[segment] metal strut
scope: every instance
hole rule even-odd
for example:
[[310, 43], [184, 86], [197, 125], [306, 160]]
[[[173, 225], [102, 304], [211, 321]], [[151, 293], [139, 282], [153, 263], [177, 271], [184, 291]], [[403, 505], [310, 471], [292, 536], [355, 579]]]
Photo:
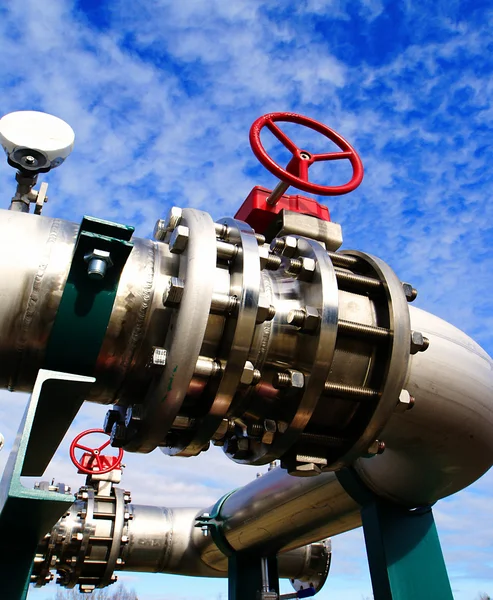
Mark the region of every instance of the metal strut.
[[390, 503], [374, 495], [362, 482], [352, 468], [346, 468], [336, 473], [340, 483], [345, 489], [361, 506], [361, 514], [371, 578], [375, 600], [447, 600], [454, 600], [434, 520], [431, 506], [414, 509], [410, 509]]

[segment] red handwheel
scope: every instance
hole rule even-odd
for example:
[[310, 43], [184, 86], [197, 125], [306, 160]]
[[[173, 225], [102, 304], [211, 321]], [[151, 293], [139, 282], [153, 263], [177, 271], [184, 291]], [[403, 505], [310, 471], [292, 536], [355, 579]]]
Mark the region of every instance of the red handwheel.
[[[80, 441], [83, 437], [94, 434], [100, 434], [106, 437], [110, 436], [102, 429], [89, 429], [77, 435], [70, 445], [70, 457], [74, 465], [78, 468], [80, 472], [91, 475], [108, 473], [120, 466], [124, 453], [121, 447], [117, 456], [103, 455], [102, 451], [110, 445], [110, 439], [104, 442], [101, 446], [93, 448], [87, 446], [80, 443]], [[79, 461], [74, 454], [76, 449], [84, 451], [82, 458]]]
[[[364, 169], [360, 158], [352, 146], [338, 133], [322, 123], [298, 114], [281, 112], [266, 114], [256, 120], [250, 130], [250, 143], [253, 151], [258, 160], [273, 174], [283, 181], [306, 192], [321, 195], [331, 196], [347, 194], [357, 188], [363, 179]], [[307, 127], [318, 132], [336, 144], [342, 151], [315, 154], [299, 148], [276, 124], [278, 122], [291, 122]], [[339, 186], [326, 186], [310, 182], [308, 178], [308, 169], [314, 162], [323, 161], [341, 160], [348, 159], [352, 165], [353, 173], [349, 182]], [[260, 140], [260, 131], [266, 126], [271, 132], [293, 155], [286, 168], [279, 166], [267, 153]]]

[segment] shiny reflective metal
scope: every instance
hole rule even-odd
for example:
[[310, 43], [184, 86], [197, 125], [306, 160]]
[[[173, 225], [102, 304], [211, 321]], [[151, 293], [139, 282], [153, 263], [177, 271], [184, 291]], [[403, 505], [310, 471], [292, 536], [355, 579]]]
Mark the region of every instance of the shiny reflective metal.
[[[52, 570], [58, 572], [57, 584], [70, 588], [78, 584], [80, 590], [86, 592], [112, 584], [116, 581], [118, 571], [131, 571], [180, 574], [192, 576], [227, 577], [227, 557], [220, 553], [222, 557], [213, 567], [202, 559], [203, 537], [195, 525], [196, 516], [203, 511], [195, 508], [167, 508], [132, 504], [129, 492], [110, 486], [101, 481], [97, 487], [85, 486], [79, 490], [76, 501], [38, 545], [31, 578], [36, 587], [41, 587], [53, 579]], [[324, 541], [289, 551], [280, 555], [278, 560], [280, 577], [289, 578], [295, 587], [313, 585], [318, 590], [323, 586], [329, 571], [331, 559], [330, 541]]]
[[[230, 218], [215, 224], [209, 215], [191, 208], [173, 213], [162, 241], [136, 240], [121, 277], [112, 313], [96, 366], [96, 381], [87, 399], [125, 409], [138, 403], [146, 409], [137, 431], [120, 439], [129, 451], [149, 452], [159, 445], [171, 454], [191, 456], [207, 448], [211, 439], [239, 463], [266, 464], [279, 458], [287, 470], [303, 474], [338, 469], [353, 462], [367, 485], [392, 500], [403, 503], [422, 503], [469, 484], [493, 463], [492, 441], [485, 428], [493, 424], [490, 411], [493, 383], [482, 366], [492, 362], [468, 337], [454, 329], [437, 336], [433, 329], [439, 321], [427, 313], [410, 327], [409, 315], [420, 314], [407, 304], [414, 294], [412, 286], [403, 285], [385, 263], [361, 252], [328, 252], [319, 241], [291, 234], [273, 242], [272, 252], [247, 225]], [[0, 387], [29, 392], [43, 362], [46, 345], [63, 292], [78, 230], [76, 224], [9, 211], [0, 211], [0, 237], [17, 260], [14, 266], [7, 255], [0, 256], [0, 352]], [[189, 240], [180, 255], [169, 252], [169, 228], [187, 227]], [[358, 462], [376, 439], [386, 443], [387, 452], [368, 461]], [[148, 368], [154, 348], [165, 348], [169, 356], [163, 369]], [[417, 401], [413, 411], [399, 412], [399, 396], [404, 388]], [[320, 315], [320, 326], [300, 327], [291, 317], [301, 311], [315, 321]], [[297, 266], [310, 261], [312, 277], [301, 277]], [[289, 373], [298, 373], [303, 385], [289, 385]], [[468, 438], [463, 424], [474, 422], [473, 438]], [[412, 354], [413, 348], [426, 346], [425, 338], [430, 339], [427, 351]], [[424, 458], [431, 453], [441, 457], [437, 464]], [[273, 271], [268, 265], [271, 255], [278, 260]], [[275, 423], [264, 436], [264, 422]], [[180, 282], [170, 297], [170, 282]], [[421, 468], [429, 477], [417, 476]], [[461, 442], [450, 448], [451, 439]], [[241, 456], [232, 450], [241, 446]], [[441, 481], [441, 490], [431, 483]]]

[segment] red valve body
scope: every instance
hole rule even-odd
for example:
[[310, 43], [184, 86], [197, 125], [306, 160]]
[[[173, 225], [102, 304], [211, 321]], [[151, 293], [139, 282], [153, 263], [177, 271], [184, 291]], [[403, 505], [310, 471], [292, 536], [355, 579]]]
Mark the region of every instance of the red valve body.
[[247, 223], [258, 233], [264, 233], [275, 219], [278, 213], [284, 209], [302, 214], [314, 216], [325, 221], [330, 221], [330, 216], [328, 207], [319, 203], [312, 198], [299, 195], [283, 195], [275, 205], [271, 205], [267, 204], [266, 200], [272, 192], [260, 186], [255, 186], [250, 193], [237, 212], [235, 218], [243, 221]]

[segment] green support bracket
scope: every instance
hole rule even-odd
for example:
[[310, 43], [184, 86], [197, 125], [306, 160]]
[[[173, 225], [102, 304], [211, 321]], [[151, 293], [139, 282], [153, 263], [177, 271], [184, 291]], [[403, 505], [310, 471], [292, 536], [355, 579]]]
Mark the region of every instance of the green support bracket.
[[87, 395], [95, 378], [51, 371], [40, 370], [29, 402], [19, 428], [17, 436], [0, 483], [0, 529], [3, 541], [0, 545], [0, 563], [1, 597], [10, 600], [24, 600], [27, 596], [33, 559], [40, 539], [49, 531], [74, 502], [73, 496], [59, 493], [25, 488], [22, 484], [20, 478], [25, 475], [42, 475], [42, 472], [33, 473], [32, 468], [26, 468], [26, 456], [30, 436], [37, 414], [44, 411], [53, 394], [60, 398], [82, 398]]
[[[43, 368], [89, 376], [93, 375], [100, 350], [104, 339], [116, 296], [121, 274], [134, 244], [129, 241], [135, 228], [84, 216], [81, 224], [72, 259], [71, 266], [47, 346]], [[67, 397], [61, 398], [54, 394], [46, 399], [46, 410], [37, 413], [27, 451], [26, 463], [35, 472], [43, 472], [82, 404], [84, 398]], [[102, 279], [91, 279], [88, 275], [88, 266], [85, 256], [96, 249], [109, 252], [112, 264]]]
[[343, 488], [361, 505], [361, 514], [371, 578], [375, 600], [454, 600], [434, 520], [431, 506], [410, 510], [378, 498], [364, 485], [352, 469], [343, 469], [336, 474]]
[[[223, 524], [221, 510], [226, 500], [237, 490], [232, 490], [218, 500], [209, 513], [205, 513], [197, 517], [195, 527], [200, 527], [210, 535], [218, 548], [228, 559], [228, 600], [259, 600], [263, 582], [262, 573], [262, 552], [258, 549], [237, 552], [229, 543], [222, 528]], [[267, 557], [267, 568], [269, 589], [279, 595], [279, 580], [277, 556]]]

